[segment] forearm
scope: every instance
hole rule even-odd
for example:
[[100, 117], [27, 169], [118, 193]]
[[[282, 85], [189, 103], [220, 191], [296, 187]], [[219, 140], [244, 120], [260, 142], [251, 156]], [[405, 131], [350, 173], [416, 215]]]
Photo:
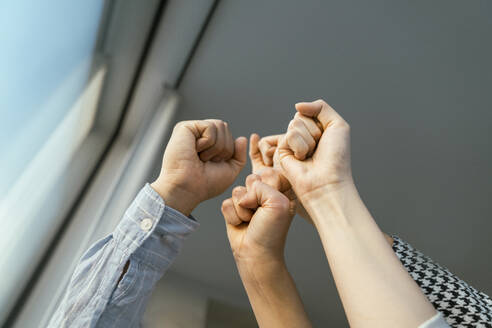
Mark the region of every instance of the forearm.
[[360, 198], [354, 184], [349, 184], [335, 191], [319, 190], [317, 195], [311, 195], [303, 201], [304, 205], [312, 218], [321, 238], [332, 272], [349, 321], [352, 327], [416, 327], [435, 314], [435, 310], [403, 267], [389, 245], [389, 241], [380, 230]]
[[243, 263], [237, 262], [237, 266], [243, 283], [258, 323], [259, 327], [280, 327], [284, 328], [293, 327], [297, 328], [312, 327], [308, 318], [294, 282], [283, 261], [274, 261], [266, 263]]

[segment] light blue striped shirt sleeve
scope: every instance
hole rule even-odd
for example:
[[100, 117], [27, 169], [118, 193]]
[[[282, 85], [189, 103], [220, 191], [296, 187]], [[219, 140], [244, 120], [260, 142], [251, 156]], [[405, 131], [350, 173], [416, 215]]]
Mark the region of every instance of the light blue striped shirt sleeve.
[[[165, 205], [162, 199], [147, 183], [137, 196], [112, 234], [94, 244], [82, 257], [75, 269], [62, 301], [52, 317], [48, 327], [139, 327], [146, 304], [155, 285], [174, 261], [186, 237], [200, 225], [193, 219]], [[128, 260], [129, 266], [121, 281], [117, 283]]]

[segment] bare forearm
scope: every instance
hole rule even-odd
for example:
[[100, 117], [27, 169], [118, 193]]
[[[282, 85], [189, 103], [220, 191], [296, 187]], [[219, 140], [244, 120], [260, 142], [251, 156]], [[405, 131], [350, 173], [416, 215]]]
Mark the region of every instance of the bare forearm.
[[318, 230], [341, 298], [351, 327], [416, 327], [426, 320], [433, 316], [436, 312], [398, 260], [390, 246], [390, 241], [380, 230], [360, 198], [355, 186], [351, 184], [335, 191], [321, 192], [317, 195], [313, 195], [304, 201], [304, 205], [312, 218]]
[[308, 318], [303, 305], [292, 278], [283, 262], [273, 262], [275, 263], [251, 264], [238, 263], [238, 267], [242, 281], [247, 293], [258, 323], [259, 327], [294, 327], [298, 328], [311, 327], [311, 324]]

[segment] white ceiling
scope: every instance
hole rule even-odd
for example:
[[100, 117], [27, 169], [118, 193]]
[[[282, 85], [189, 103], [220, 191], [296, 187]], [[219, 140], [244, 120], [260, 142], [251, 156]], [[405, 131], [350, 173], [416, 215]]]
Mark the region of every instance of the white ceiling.
[[[298, 101], [325, 98], [352, 126], [353, 172], [359, 189], [373, 215], [384, 231], [398, 234], [478, 288], [492, 294], [490, 275], [492, 270], [491, 215], [492, 173], [491, 128], [492, 118], [492, 44], [490, 40], [492, 29], [492, 3], [488, 1], [351, 1], [343, 0], [321, 1], [221, 1], [179, 89], [184, 98], [179, 119], [220, 118], [229, 122], [236, 136], [257, 132], [263, 135], [281, 133], [294, 113], [293, 104]], [[203, 204], [193, 213], [201, 223], [200, 230], [190, 237], [172, 270], [228, 293], [238, 302], [247, 302], [231, 256], [219, 205], [229, 192]], [[318, 236], [311, 226], [296, 218], [289, 235], [286, 254], [288, 264], [315, 325], [345, 326], [346, 322]], [[241, 183], [250, 170], [249, 165], [236, 182]]]

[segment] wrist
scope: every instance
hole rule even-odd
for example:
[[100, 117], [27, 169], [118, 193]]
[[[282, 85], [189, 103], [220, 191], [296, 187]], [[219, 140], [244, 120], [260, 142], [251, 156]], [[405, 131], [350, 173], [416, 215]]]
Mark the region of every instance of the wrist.
[[194, 199], [196, 195], [194, 195], [188, 191], [178, 187], [171, 183], [163, 181], [160, 178], [149, 185], [160, 195], [160, 196], [164, 201], [165, 205], [170, 207], [178, 211], [186, 216], [189, 216], [193, 210], [198, 204]]
[[283, 272], [287, 272], [287, 268], [283, 257], [272, 257], [268, 259], [264, 258], [250, 259], [239, 259], [235, 258], [236, 264], [242, 280], [246, 283], [255, 284], [265, 284], [270, 283], [278, 279], [278, 278]]
[[334, 185], [328, 185], [309, 192], [302, 197], [301, 202], [315, 225], [321, 221], [334, 220], [344, 220], [349, 216], [349, 212], [355, 208], [360, 206], [362, 202], [359, 195], [356, 187], [352, 180], [348, 182]]

